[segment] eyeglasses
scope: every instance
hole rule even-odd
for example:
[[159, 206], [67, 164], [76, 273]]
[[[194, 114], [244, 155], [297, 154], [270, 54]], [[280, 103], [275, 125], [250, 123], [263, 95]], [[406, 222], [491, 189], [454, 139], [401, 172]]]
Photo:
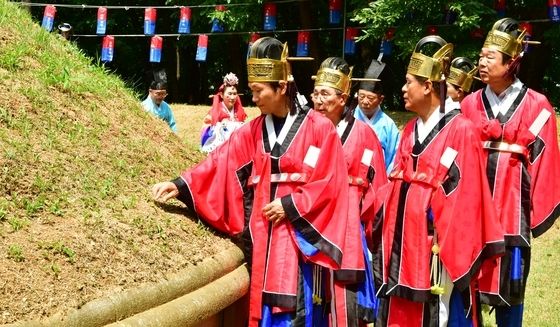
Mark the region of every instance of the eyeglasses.
[[326, 92], [327, 91], [322, 91], [320, 92], [314, 92], [310, 94], [311, 100], [315, 102], [315, 101], [319, 101], [323, 102], [327, 99], [332, 96], [341, 95], [341, 92], [340, 94], [338, 93], [331, 94]]
[[162, 97], [166, 97], [168, 95], [167, 91], [163, 90], [150, 90], [150, 92], [152, 92], [155, 96]]

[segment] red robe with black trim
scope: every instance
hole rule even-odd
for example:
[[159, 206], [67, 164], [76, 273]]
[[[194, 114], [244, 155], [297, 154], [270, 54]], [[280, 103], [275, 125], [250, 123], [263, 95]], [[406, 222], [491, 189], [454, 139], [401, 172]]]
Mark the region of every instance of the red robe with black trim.
[[[207, 114], [211, 117], [211, 121], [210, 125], [214, 126], [219, 123], [224, 119], [231, 120], [230, 114], [224, 104], [223, 99], [221, 95], [222, 90], [215, 94], [213, 98], [213, 103], [211, 108]], [[247, 119], [247, 115], [245, 112], [239, 96], [236, 99], [236, 100], [232, 109], [233, 111], [233, 120], [231, 121], [243, 122]]]
[[[346, 243], [359, 247], [352, 252], [360, 252], [359, 256], [344, 256], [341, 269], [334, 272], [336, 313], [338, 320], [346, 322], [345, 326], [354, 326], [360, 321], [372, 322], [375, 314], [370, 308], [361, 307], [357, 299], [354, 288], [347, 289], [346, 285], [352, 284], [357, 280], [364, 281], [365, 263], [363, 244], [352, 240], [362, 239], [361, 221], [365, 224], [373, 220], [361, 215], [365, 212], [374, 212], [373, 208], [376, 190], [387, 182], [383, 152], [380, 142], [371, 127], [351, 116], [350, 118], [339, 123], [337, 130], [342, 142], [345, 160], [348, 170], [349, 186], [349, 201], [346, 238]], [[358, 271], [351, 267], [360, 267]]]
[[[508, 250], [514, 246], [522, 248], [522, 276], [521, 285], [513, 286], [510, 277], [510, 250], [500, 261], [498, 265], [484, 267], [483, 276], [479, 283], [482, 302], [495, 305], [518, 304], [523, 302], [525, 286], [529, 270], [531, 233], [534, 238], [548, 230], [560, 214], [560, 152], [558, 147], [556, 117], [551, 105], [545, 96], [524, 86], [507, 112], [494, 117], [492, 109], [483, 89], [466, 97], [461, 104], [461, 110], [475, 125], [481, 140], [486, 146], [483, 159], [487, 166], [487, 175], [498, 217], [505, 231], [505, 239]], [[500, 151], [499, 146], [503, 147], [507, 151]]]
[[415, 135], [416, 118], [409, 122], [404, 129], [394, 168], [389, 177], [390, 181], [379, 193], [382, 208], [378, 212], [375, 225], [374, 238], [374, 268], [379, 297], [384, 297], [377, 320], [379, 326], [427, 326], [438, 319], [430, 305], [437, 298], [429, 291], [432, 284], [430, 273], [432, 255], [433, 235], [437, 234], [437, 243], [440, 249], [439, 260], [456, 287], [462, 291], [468, 288], [472, 279], [476, 276], [483, 261], [494, 257], [504, 252], [503, 235], [495, 215], [481, 157], [482, 153], [480, 143], [471, 123], [456, 110], [452, 110], [443, 116], [421, 144]]
[[[200, 218], [218, 230], [231, 235], [237, 235], [245, 231], [245, 240], [249, 241], [252, 253], [250, 296], [250, 326], [257, 326], [261, 317], [262, 304], [270, 305], [274, 312], [295, 311], [298, 292], [298, 262], [303, 259], [329, 269], [339, 269], [345, 256], [353, 256], [352, 249], [357, 248], [351, 243], [360, 241], [346, 239], [348, 207], [348, 176], [341, 142], [330, 120], [313, 111], [300, 110], [297, 114], [288, 116], [280, 133], [276, 136], [271, 116], [261, 115], [231, 134], [230, 139], [211, 153], [205, 161], [185, 172], [173, 182], [179, 187], [179, 199], [195, 210]], [[279, 197], [288, 217], [274, 226], [262, 215], [262, 207]], [[296, 232], [318, 251], [306, 256], [297, 240]], [[348, 269], [357, 269], [350, 265]]]

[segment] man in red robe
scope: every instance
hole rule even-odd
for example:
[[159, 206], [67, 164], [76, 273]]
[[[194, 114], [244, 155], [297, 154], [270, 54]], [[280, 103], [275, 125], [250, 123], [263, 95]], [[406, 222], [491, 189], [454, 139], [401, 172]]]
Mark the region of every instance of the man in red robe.
[[233, 132], [230, 139], [213, 151], [208, 158], [173, 181], [156, 184], [153, 189], [154, 197], [163, 202], [175, 196], [193, 209], [201, 219], [218, 230], [231, 235], [240, 235], [244, 239], [251, 271], [249, 326], [275, 326], [300, 325], [318, 320], [328, 323], [332, 311], [328, 305], [329, 280], [321, 272], [321, 267], [336, 270], [340, 269], [345, 258], [352, 258], [359, 252], [353, 244], [361, 240], [348, 241], [346, 236], [348, 208], [348, 176], [341, 142], [332, 123], [320, 114], [300, 105], [296, 98], [295, 87], [288, 62], [287, 45], [266, 36], [253, 44], [248, 60], [248, 78], [254, 101], [263, 114]]
[[[358, 256], [344, 256], [341, 269], [334, 272], [334, 296], [338, 326], [356, 326], [360, 323], [374, 322], [377, 306], [370, 260], [361, 221], [362, 212], [368, 212], [369, 207], [373, 205], [376, 190], [387, 182], [383, 152], [381, 145], [374, 131], [366, 124], [354, 118], [352, 111], [346, 106], [351, 90], [351, 69], [344, 59], [336, 57], [330, 57], [323, 61], [316, 76], [313, 94], [314, 109], [328, 117], [336, 128], [343, 145], [344, 155], [348, 169], [349, 197], [349, 209], [347, 221], [347, 244], [353, 244], [360, 247]], [[359, 278], [353, 277], [358, 274]]]
[[[379, 191], [379, 199], [382, 205], [376, 216], [373, 244], [374, 248], [374, 267], [376, 282], [381, 303], [376, 326], [472, 326], [477, 324], [477, 309], [471, 301], [469, 289], [483, 262], [502, 253], [504, 249], [503, 234], [497, 221], [484, 171], [481, 146], [471, 122], [461, 115], [460, 111], [444, 102], [446, 85], [444, 79], [447, 73], [453, 46], [438, 36], [428, 36], [418, 42], [408, 67], [405, 84], [402, 89], [406, 109], [414, 112], [419, 116], [405, 125], [393, 171], [389, 175], [390, 183]], [[424, 53], [435, 47], [436, 53]]]
[[535, 238], [548, 230], [560, 214], [560, 154], [557, 139], [557, 130], [554, 110], [544, 95], [526, 87], [515, 75], [522, 55], [523, 41], [526, 33], [514, 19], [505, 18], [496, 22], [489, 33], [480, 53], [479, 68], [480, 78], [487, 86], [465, 98], [461, 105], [461, 110], [476, 126], [484, 148], [484, 161], [487, 166], [486, 176], [489, 182], [498, 217], [505, 231], [506, 253], [496, 266], [485, 267], [483, 277], [480, 281], [481, 301], [496, 306], [496, 321], [500, 327], [521, 326], [523, 315], [523, 302], [530, 262], [530, 247], [531, 233]]

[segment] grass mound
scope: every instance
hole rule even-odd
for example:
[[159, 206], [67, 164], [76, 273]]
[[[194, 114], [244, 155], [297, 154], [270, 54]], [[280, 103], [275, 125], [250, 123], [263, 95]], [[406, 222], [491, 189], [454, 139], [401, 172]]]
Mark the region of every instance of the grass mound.
[[228, 247], [229, 242], [215, 236], [204, 227], [185, 217], [182, 211], [159, 207], [150, 200], [149, 188], [155, 182], [168, 179], [202, 158], [195, 148], [187, 146], [160, 121], [143, 112], [138, 101], [119, 79], [106, 73], [102, 67], [94, 65], [73, 44], [45, 31], [32, 21], [27, 13], [13, 4], [0, 0], [0, 186], [0, 324], [43, 317], [77, 307], [90, 300], [146, 282], [161, 280], [166, 275]]

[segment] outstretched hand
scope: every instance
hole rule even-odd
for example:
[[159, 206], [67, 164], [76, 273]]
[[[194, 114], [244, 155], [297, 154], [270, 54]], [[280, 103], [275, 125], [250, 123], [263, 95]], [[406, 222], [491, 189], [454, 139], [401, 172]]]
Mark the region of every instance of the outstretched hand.
[[153, 199], [159, 202], [165, 202], [172, 198], [176, 198], [179, 193], [179, 192], [175, 184], [171, 182], [163, 182], [155, 184], [152, 188], [152, 191]]
[[263, 207], [262, 211], [266, 218], [274, 224], [276, 224], [283, 220], [286, 216], [284, 209], [279, 198], [278, 198]]

